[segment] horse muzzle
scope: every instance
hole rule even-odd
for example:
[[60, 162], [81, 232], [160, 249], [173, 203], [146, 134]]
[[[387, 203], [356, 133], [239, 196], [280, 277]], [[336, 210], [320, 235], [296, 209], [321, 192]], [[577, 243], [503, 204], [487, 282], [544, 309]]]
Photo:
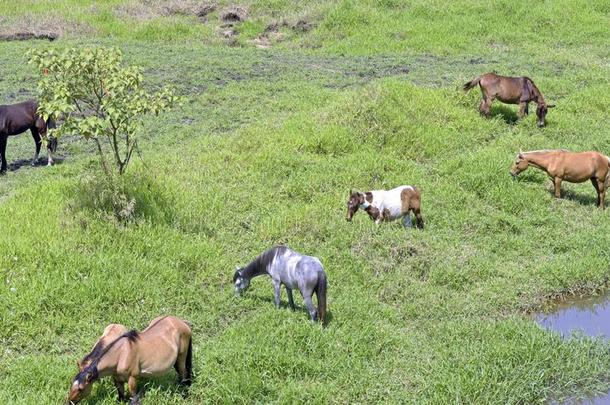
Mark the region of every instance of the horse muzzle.
[[538, 121], [537, 126], [540, 128], [544, 127], [547, 124], [543, 121]]

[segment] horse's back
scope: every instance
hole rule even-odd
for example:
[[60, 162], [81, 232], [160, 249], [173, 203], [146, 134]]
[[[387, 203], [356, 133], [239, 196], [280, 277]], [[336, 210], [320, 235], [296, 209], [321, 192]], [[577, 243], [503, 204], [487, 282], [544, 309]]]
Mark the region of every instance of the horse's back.
[[26, 131], [35, 125], [37, 117], [37, 111], [38, 105], [35, 100], [29, 100], [24, 102], [8, 105], [0, 105], [0, 133], [8, 135], [16, 135]]

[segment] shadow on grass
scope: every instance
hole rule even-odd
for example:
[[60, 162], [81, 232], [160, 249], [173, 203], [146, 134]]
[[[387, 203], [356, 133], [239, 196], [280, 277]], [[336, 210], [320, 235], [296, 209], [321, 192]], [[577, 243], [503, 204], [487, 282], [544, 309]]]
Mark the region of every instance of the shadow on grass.
[[[47, 166], [47, 157], [40, 157], [33, 165], [31, 159], [21, 159], [14, 161], [8, 165], [8, 169], [12, 172], [14, 172], [25, 166], [26, 167], [38, 167]], [[61, 157], [54, 157], [54, 164], [62, 164], [65, 158]]]
[[[302, 312], [309, 320], [309, 314], [305, 306], [301, 296], [298, 291], [293, 291], [293, 296], [295, 303], [295, 308], [294, 312]], [[261, 305], [267, 305], [274, 306], [275, 302], [273, 297], [261, 296], [255, 295], [249, 298], [261, 302]], [[285, 293], [283, 293], [283, 298], [280, 303], [280, 310], [290, 310], [287, 299]], [[333, 316], [331, 312], [327, 310], [326, 315], [326, 327], [333, 320]], [[317, 301], [313, 299], [315, 307], [317, 308]]]
[[[592, 194], [577, 193], [571, 190], [562, 190], [561, 197], [563, 199], [577, 202], [581, 205], [586, 206], [597, 206], [597, 199], [596, 192], [592, 189]], [[551, 194], [554, 195], [554, 191], [551, 191]]]
[[517, 113], [512, 109], [505, 105], [497, 104], [492, 107], [490, 113], [490, 117], [495, 117], [500, 116], [506, 123], [511, 125], [515, 125], [519, 120]]
[[[178, 375], [173, 368], [165, 374], [159, 377], [147, 378], [138, 378], [138, 394], [141, 401], [146, 395], [147, 391], [151, 390], [160, 391], [174, 395], [179, 394], [183, 399], [188, 396], [190, 387], [183, 385], [178, 382]], [[93, 392], [84, 403], [90, 404], [98, 403], [104, 398], [114, 398], [118, 401], [118, 393], [110, 378], [106, 378]], [[125, 395], [129, 395], [126, 385]]]

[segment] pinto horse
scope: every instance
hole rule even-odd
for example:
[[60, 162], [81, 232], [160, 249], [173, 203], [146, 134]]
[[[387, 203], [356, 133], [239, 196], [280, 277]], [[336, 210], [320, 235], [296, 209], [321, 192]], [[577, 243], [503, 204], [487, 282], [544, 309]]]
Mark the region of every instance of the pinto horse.
[[554, 193], [556, 198], [560, 198], [561, 194], [561, 183], [563, 180], [575, 183], [580, 183], [589, 180], [591, 181], [597, 193], [597, 206], [605, 210], [605, 192], [610, 184], [610, 158], [598, 152], [593, 151], [576, 153], [563, 150], [542, 150], [538, 151], [520, 152], [517, 157], [510, 170], [511, 175], [515, 178], [520, 173], [527, 169], [529, 166], [533, 166], [546, 172], [554, 183]]
[[507, 104], [519, 104], [520, 108], [518, 116], [522, 118], [530, 112], [528, 110], [529, 102], [537, 102], [537, 108], [536, 112], [538, 119], [538, 126], [543, 127], [546, 123], [545, 119], [548, 109], [556, 106], [547, 104], [542, 94], [530, 78], [526, 77], [515, 77], [501, 76], [494, 73], [486, 73], [464, 84], [463, 89], [467, 91], [473, 88], [478, 84], [481, 88], [483, 99], [480, 105], [480, 112], [487, 117], [489, 117], [492, 102], [496, 99]]
[[[41, 137], [46, 137], [47, 129], [55, 127], [55, 123], [50, 119], [45, 122], [37, 113], [38, 106], [37, 102], [33, 100], [29, 100], [24, 102], [12, 105], [0, 105], [0, 156], [1, 160], [0, 173], [6, 172], [7, 167], [6, 152], [6, 148], [8, 136], [17, 135], [22, 133], [29, 129], [35, 142], [36, 151], [31, 165], [35, 165], [39, 155], [41, 146]], [[56, 138], [52, 138], [47, 141], [48, 159], [48, 166], [53, 164], [52, 152], [53, 154], [57, 147], [57, 142]]]
[[192, 377], [192, 343], [190, 326], [184, 321], [172, 316], [162, 316], [154, 319], [144, 331], [140, 332], [133, 330], [120, 335], [92, 357], [89, 362], [76, 376], [73, 380], [68, 397], [68, 404], [77, 403], [88, 396], [91, 391], [93, 383], [106, 376], [112, 376], [118, 389], [119, 401], [125, 400], [124, 383], [127, 382], [132, 405], [140, 405], [137, 389], [137, 379], [141, 377], [147, 377], [165, 374], [173, 366], [178, 373], [180, 384], [190, 385]]
[[390, 190], [377, 190], [365, 192], [351, 191], [349, 199], [347, 203], [347, 221], [351, 221], [355, 213], [361, 207], [377, 225], [382, 221], [388, 221], [403, 217], [403, 225], [406, 227], [412, 227], [411, 218], [411, 211], [415, 216], [417, 221], [416, 226], [421, 229], [425, 228], [420, 210], [421, 198], [421, 192], [414, 186], [403, 185]]
[[[233, 278], [236, 294], [240, 295], [249, 288], [250, 280], [254, 277], [266, 274], [271, 277], [274, 289], [276, 309], [280, 307], [281, 293], [280, 289], [282, 284], [286, 287], [290, 309], [295, 310], [295, 305], [293, 299], [292, 290], [298, 288], [305, 301], [311, 320], [315, 322], [319, 319], [324, 326], [326, 319], [326, 302], [327, 278], [320, 260], [315, 257], [303, 255], [284, 246], [275, 246], [265, 251], [243, 268], [237, 268]], [[312, 302], [312, 296], [315, 291], [318, 302], [317, 311]]]

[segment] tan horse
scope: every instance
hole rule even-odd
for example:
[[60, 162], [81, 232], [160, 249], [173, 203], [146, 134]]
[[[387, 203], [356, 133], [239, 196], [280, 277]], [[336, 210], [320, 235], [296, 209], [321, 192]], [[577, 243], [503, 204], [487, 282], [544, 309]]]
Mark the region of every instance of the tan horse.
[[547, 105], [542, 94], [530, 78], [526, 77], [513, 77], [501, 76], [494, 73], [487, 73], [477, 77], [464, 85], [463, 88], [466, 92], [478, 84], [481, 88], [483, 99], [480, 105], [480, 112], [488, 118], [492, 104], [495, 99], [507, 104], [519, 104], [520, 108], [518, 116], [521, 118], [528, 114], [528, 106], [530, 101], [537, 102], [537, 108], [538, 126], [542, 127], [546, 124], [545, 119], [548, 109], [556, 106], [552, 105]]
[[156, 317], [145, 330], [141, 332], [133, 330], [120, 335], [91, 359], [89, 364], [84, 367], [74, 378], [68, 397], [68, 403], [77, 403], [89, 395], [94, 382], [106, 376], [112, 376], [117, 388], [120, 401], [125, 399], [124, 385], [127, 381], [132, 405], [140, 404], [137, 388], [137, 379], [141, 377], [150, 377], [164, 374], [173, 366], [178, 373], [180, 383], [190, 385], [192, 377], [192, 352], [191, 329], [188, 324], [184, 321], [172, 316]]
[[555, 197], [560, 198], [561, 194], [561, 182], [564, 180], [569, 182], [578, 183], [584, 182], [590, 179], [597, 192], [597, 205], [604, 210], [605, 192], [609, 185], [610, 179], [610, 158], [600, 153], [594, 151], [577, 153], [564, 150], [543, 150], [541, 151], [520, 152], [512, 166], [510, 172], [513, 177], [526, 170], [529, 166], [533, 166], [546, 172], [554, 182], [555, 192]]
[[81, 361], [77, 361], [77, 366], [79, 371], [83, 371], [86, 367], [90, 365], [93, 360], [113, 341], [122, 335], [128, 332], [128, 330], [124, 325], [118, 324], [109, 324], [104, 330], [102, 335], [95, 344], [92, 349], [90, 353], [85, 356]]

